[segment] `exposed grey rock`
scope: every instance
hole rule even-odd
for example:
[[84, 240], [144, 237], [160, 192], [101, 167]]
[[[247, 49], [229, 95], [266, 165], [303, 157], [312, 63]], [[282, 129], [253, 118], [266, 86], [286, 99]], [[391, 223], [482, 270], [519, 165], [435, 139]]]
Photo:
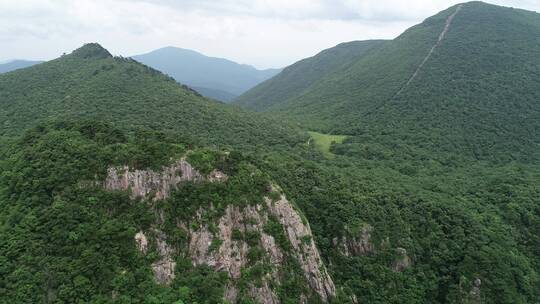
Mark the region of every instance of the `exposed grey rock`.
[[208, 176], [208, 180], [212, 182], [222, 182], [227, 180], [228, 178], [228, 176], [224, 173], [218, 170], [213, 170]]
[[376, 251], [375, 247], [371, 239], [371, 234], [373, 230], [372, 226], [368, 224], [363, 225], [359, 234], [355, 236], [347, 236], [345, 235], [340, 238], [335, 238], [332, 240], [334, 245], [338, 248], [339, 252], [346, 256], [362, 256], [374, 254]]
[[268, 283], [269, 282], [265, 280], [262, 285], [261, 287], [257, 287], [253, 286], [252, 287], [249, 292], [250, 296], [255, 299], [258, 303], [263, 304], [279, 304], [280, 302], [277, 296], [270, 287]]
[[273, 203], [269, 198], [265, 198], [266, 203], [270, 211], [270, 213], [277, 217], [279, 221], [285, 229], [288, 237], [294, 249], [294, 253], [299, 261], [304, 272], [304, 274], [310, 286], [321, 298], [325, 303], [336, 294], [335, 286], [322, 261], [318, 250], [315, 245], [314, 241], [305, 242], [304, 240], [314, 238], [308, 223], [304, 223], [298, 212], [293, 207], [282, 194], [281, 199]]
[[107, 177], [104, 183], [104, 187], [109, 190], [121, 190], [130, 191], [131, 198], [135, 198], [139, 197], [144, 198], [153, 195], [154, 200], [160, 200], [168, 198], [171, 191], [180, 183], [184, 181], [202, 181], [206, 179], [212, 181], [226, 181], [227, 175], [217, 170], [212, 171], [207, 178], [195, 169], [183, 158], [170, 166], [163, 167], [161, 171], [145, 170], [132, 170], [127, 166], [119, 168], [108, 168]]
[[135, 239], [137, 244], [138, 249], [144, 254], [148, 253], [147, 252], [148, 244], [147, 236], [146, 238], [145, 234], [141, 231], [135, 235]]
[[[313, 239], [313, 235], [309, 226], [283, 194], [278, 201], [273, 202], [267, 197], [264, 205], [258, 204], [241, 208], [233, 205], [227, 206], [223, 215], [216, 220], [217, 230], [214, 235], [204, 221], [206, 209], [200, 209], [192, 220], [197, 222], [196, 229], [189, 229], [191, 223], [178, 222], [178, 229], [184, 229], [188, 235], [189, 243], [185, 251], [191, 259], [193, 265], [208, 265], [216, 271], [225, 271], [231, 279], [224, 296], [229, 301], [234, 303], [239, 294], [234, 282], [241, 277], [242, 268], [249, 267], [248, 253], [250, 248], [246, 241], [233, 238], [233, 231], [237, 230], [244, 234], [248, 232], [257, 232], [260, 237], [259, 244], [267, 254], [264, 260], [273, 269], [264, 276], [258, 286], [251, 285], [247, 293], [258, 302], [270, 304], [279, 303], [279, 299], [271, 286], [280, 283], [281, 276], [279, 272], [286, 254], [292, 254], [299, 262], [307, 282], [311, 288], [325, 303], [335, 296], [335, 287], [332, 280], [328, 274]], [[228, 176], [217, 170], [212, 171], [208, 176], [204, 176], [192, 167], [184, 158], [158, 172], [150, 170], [131, 170], [127, 167], [109, 169], [104, 185], [105, 189], [130, 191], [131, 198], [151, 198], [155, 201], [168, 198], [172, 190], [182, 181], [200, 181], [221, 182], [227, 180]], [[154, 226], [148, 235], [141, 231], [134, 236], [138, 249], [145, 255], [149, 249], [149, 236], [153, 236], [159, 259], [151, 265], [157, 282], [168, 285], [174, 278], [175, 263], [174, 256], [179, 253], [167, 243], [166, 235]], [[268, 221], [270, 215], [276, 217], [282, 225], [293, 248], [291, 253], [284, 253], [276, 243], [274, 237], [264, 232], [264, 228]], [[163, 222], [164, 215], [156, 209], [157, 225]], [[271, 191], [276, 191], [274, 186]]]
[[399, 257], [392, 263], [391, 267], [392, 271], [397, 272], [401, 272], [410, 267], [411, 267], [412, 263], [412, 262], [407, 253], [406, 249], [402, 248], [397, 248], [396, 251]]
[[[240, 278], [242, 268], [248, 265], [247, 254], [250, 248], [244, 241], [232, 239], [232, 231], [237, 229], [243, 233], [247, 231], [257, 231], [261, 236], [260, 243], [267, 253], [270, 264], [278, 269], [282, 262], [284, 254], [276, 243], [273, 237], [267, 234], [262, 230], [269, 219], [261, 205], [249, 206], [242, 209], [236, 206], [229, 205], [226, 209], [224, 215], [219, 219], [218, 232], [214, 237], [205, 225], [195, 231], [189, 231], [190, 239], [189, 251], [194, 265], [209, 265], [217, 271], [226, 271], [232, 279]], [[279, 201], [273, 202], [269, 199], [265, 199], [270, 214], [276, 216], [282, 224], [293, 247], [293, 253], [300, 263], [309, 286], [326, 302], [335, 295], [335, 287], [323, 264], [314, 242], [305, 242], [304, 239], [313, 237], [309, 226], [303, 222], [299, 214], [286, 199], [283, 195]], [[259, 302], [265, 299], [262, 303], [278, 303], [276, 295], [268, 286], [268, 281], [264, 281], [262, 287], [252, 287], [250, 293], [258, 296]], [[222, 242], [218, 249], [210, 252], [209, 248], [214, 238], [218, 238]], [[270, 279], [279, 283], [279, 276], [277, 272], [273, 272]]]
[[234, 285], [230, 283], [226, 286], [225, 291], [224, 298], [230, 303], [236, 303], [238, 295], [238, 291], [235, 285]]
[[165, 234], [159, 230], [155, 230], [156, 236], [156, 245], [157, 249], [160, 259], [151, 265], [153, 270], [156, 281], [162, 284], [167, 284], [171, 283], [175, 276], [174, 269], [175, 271], [176, 263], [173, 258], [174, 253], [174, 249], [167, 244]]
[[481, 279], [477, 278], [476, 278], [473, 283], [473, 286], [470, 292], [469, 291], [469, 295], [467, 303], [473, 304], [477, 304], [481, 303], [481, 286], [482, 282]]

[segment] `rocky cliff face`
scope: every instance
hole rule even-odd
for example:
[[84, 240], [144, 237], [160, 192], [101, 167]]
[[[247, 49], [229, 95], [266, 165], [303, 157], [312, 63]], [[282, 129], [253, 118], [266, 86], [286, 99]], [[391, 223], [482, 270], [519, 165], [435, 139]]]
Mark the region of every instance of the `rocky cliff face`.
[[[377, 248], [372, 240], [373, 227], [368, 224], [363, 224], [359, 230], [352, 234], [345, 226], [346, 234], [340, 237], [336, 237], [332, 239], [333, 244], [340, 254], [348, 257], [361, 256], [369, 256], [377, 254], [378, 250], [390, 241], [383, 242]], [[396, 258], [390, 266], [390, 269], [395, 272], [401, 272], [413, 266], [413, 261], [409, 256], [406, 249], [402, 248], [395, 248]]]
[[108, 174], [104, 184], [105, 188], [111, 190], [129, 190], [131, 198], [145, 198], [149, 196], [153, 196], [154, 201], [168, 198], [171, 191], [180, 183], [184, 181], [201, 181], [205, 179], [213, 181], [223, 181], [228, 178], [225, 174], [216, 170], [212, 171], [209, 175], [205, 177], [196, 170], [183, 158], [172, 165], [164, 168], [158, 172], [150, 170], [131, 170], [126, 166], [119, 168], [112, 167], [108, 169]]
[[[328, 302], [336, 293], [335, 286], [324, 265], [313, 239], [310, 227], [283, 194], [273, 200], [267, 197], [260, 203], [243, 207], [228, 205], [222, 215], [213, 223], [217, 229], [211, 229], [205, 220], [206, 210], [201, 208], [189, 222], [178, 221], [177, 229], [183, 230], [188, 237], [187, 248], [173, 248], [168, 245], [166, 235], [156, 227], [148, 231], [141, 231], [135, 235], [135, 241], [141, 253], [146, 254], [150, 243], [154, 242], [159, 258], [152, 266], [156, 280], [163, 284], [169, 284], [175, 277], [175, 253], [187, 251], [193, 265], [208, 265], [216, 271], [225, 271], [230, 279], [224, 298], [233, 303], [236, 302], [240, 291], [236, 283], [242, 278], [242, 271], [256, 265], [265, 265], [270, 270], [265, 273], [257, 284], [250, 283], [247, 293], [259, 303], [281, 303], [274, 289], [280, 285], [283, 276], [282, 267], [287, 259], [295, 259], [299, 264], [307, 285], [313, 294], [317, 295], [323, 302]], [[215, 170], [205, 177], [192, 167], [184, 158], [183, 159], [158, 172], [147, 170], [131, 170], [127, 167], [109, 169], [104, 185], [106, 189], [129, 191], [132, 198], [150, 199], [155, 201], [169, 198], [171, 192], [179, 184], [185, 181], [206, 182], [225, 182], [228, 177], [223, 173]], [[288, 245], [285, 249], [266, 228], [271, 223], [276, 223], [282, 227]], [[257, 250], [263, 252], [256, 261], [251, 258], [249, 254]], [[275, 187], [271, 191], [278, 191]], [[158, 219], [164, 216], [159, 214]]]
[[375, 247], [371, 239], [371, 234], [373, 230], [373, 227], [367, 224], [362, 226], [359, 233], [356, 235], [344, 235], [340, 238], [334, 238], [333, 243], [338, 249], [340, 253], [346, 256], [353, 256], [370, 255], [376, 253]]
[[402, 248], [396, 248], [396, 253], [398, 257], [394, 260], [391, 266], [392, 271], [397, 272], [401, 272], [412, 266], [412, 262], [410, 258], [407, 253], [406, 249]]

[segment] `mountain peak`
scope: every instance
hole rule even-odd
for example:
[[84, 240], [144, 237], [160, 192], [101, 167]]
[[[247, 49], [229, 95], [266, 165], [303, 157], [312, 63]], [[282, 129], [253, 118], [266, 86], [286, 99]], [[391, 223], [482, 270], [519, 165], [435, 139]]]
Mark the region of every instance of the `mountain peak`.
[[95, 58], [93, 59], [99, 59], [112, 57], [112, 55], [104, 48], [99, 44], [97, 43], [88, 43], [86, 44], [72, 52], [72, 56], [80, 58], [85, 59]]

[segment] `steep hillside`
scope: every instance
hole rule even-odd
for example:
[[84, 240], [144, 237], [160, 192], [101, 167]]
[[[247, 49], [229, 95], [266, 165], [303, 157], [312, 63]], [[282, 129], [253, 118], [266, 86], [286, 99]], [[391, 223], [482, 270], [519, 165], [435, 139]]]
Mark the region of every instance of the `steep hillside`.
[[212, 90], [224, 91], [234, 96], [239, 95], [263, 81], [270, 78], [280, 71], [276, 69], [258, 70], [251, 66], [236, 63], [232, 61], [220, 58], [209, 57], [197, 52], [190, 50], [172, 47], [167, 47], [144, 54], [131, 57], [140, 62], [158, 70], [172, 77], [179, 82], [188, 86], [206, 88], [207, 90], [199, 92], [206, 96], [220, 100], [219, 97], [223, 97], [223, 94], [218, 95], [212, 94]]
[[0, 274], [0, 302], [28, 303], [69, 302], [118, 303], [221, 303], [298, 303], [304, 300], [329, 302], [336, 295], [336, 289], [322, 261], [309, 226], [297, 209], [268, 177], [234, 151], [226, 153], [199, 148], [187, 150], [187, 145], [161, 133], [144, 132], [132, 137], [109, 125], [87, 120], [83, 123], [59, 123], [42, 125], [28, 132], [12, 146], [10, 156], [0, 164], [3, 172], [0, 178]]
[[335, 47], [323, 51], [313, 57], [302, 60], [286, 68], [273, 78], [264, 82], [237, 98], [234, 103], [249, 109], [258, 111], [262, 111], [278, 107], [278, 104], [285, 103], [290, 99], [302, 95], [304, 91], [318, 82], [331, 74], [340, 72], [346, 69], [352, 64], [371, 50], [383, 44], [383, 40], [373, 40], [371, 41], [358, 41], [343, 43]]
[[180, 133], [201, 143], [214, 144], [241, 144], [245, 145], [286, 143], [291, 144], [304, 140], [296, 132], [281, 123], [203, 98], [196, 92], [177, 83], [172, 79], [155, 70], [129, 59], [112, 57], [107, 51], [97, 44], [88, 44], [68, 55], [36, 66], [6, 74], [0, 75], [0, 135], [16, 135], [40, 121], [53, 119], [96, 118], [113, 123], [125, 129], [133, 129], [144, 127]]
[[19, 60], [14, 60], [5, 63], [1, 63], [0, 66], [0, 73], [4, 73], [24, 68], [28, 67], [41, 63], [41, 61], [37, 61]]
[[[529, 119], [535, 115], [536, 31], [537, 14], [474, 3], [451, 8], [408, 31], [395, 41], [380, 43], [326, 77], [312, 77], [302, 94], [270, 109], [279, 120], [208, 100], [163, 74], [129, 59], [115, 58], [98, 45], [91, 44], [51, 62], [0, 76], [0, 131], [0, 156], [0, 303], [80, 302], [109, 303], [325, 303], [376, 303], [407, 304], [430, 303], [540, 303], [540, 166], [536, 156], [538, 130]], [[288, 126], [286, 117], [292, 117], [311, 132], [312, 140]], [[467, 38], [453, 36], [460, 23]], [[451, 40], [457, 46], [443, 52]], [[505, 81], [504, 89], [490, 86]], [[509, 114], [502, 120], [500, 110]]]
[[[307, 88], [302, 93], [275, 104], [272, 99], [260, 101], [255, 98], [253, 104], [271, 104], [267, 110], [280, 113], [299, 121], [305, 128], [337, 134], [365, 135], [356, 142], [390, 145], [403, 144], [425, 149], [450, 152], [478, 159], [514, 160], [539, 159], [538, 146], [540, 139], [540, 102], [540, 40], [540, 14], [526, 11], [489, 5], [481, 2], [471, 2], [450, 8], [413, 27], [394, 40], [383, 44], [374, 51], [366, 54], [342, 71], [324, 76], [322, 80]], [[270, 93], [258, 91], [256, 96], [265, 96]]]

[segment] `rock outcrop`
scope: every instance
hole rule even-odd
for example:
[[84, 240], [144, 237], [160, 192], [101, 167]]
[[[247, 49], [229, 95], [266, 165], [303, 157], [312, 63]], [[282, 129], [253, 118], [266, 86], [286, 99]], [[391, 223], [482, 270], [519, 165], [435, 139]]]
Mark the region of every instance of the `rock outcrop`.
[[374, 254], [376, 252], [375, 247], [371, 239], [371, 235], [374, 228], [368, 224], [364, 224], [357, 235], [345, 235], [340, 238], [335, 238], [332, 240], [334, 245], [338, 249], [340, 253], [346, 256], [362, 256]]
[[401, 272], [410, 267], [411, 267], [412, 263], [411, 259], [410, 258], [407, 253], [406, 249], [402, 248], [397, 248], [396, 251], [398, 258], [392, 263], [391, 267], [392, 271], [397, 272]]
[[168, 284], [174, 279], [175, 275], [174, 270], [175, 272], [176, 263], [174, 259], [175, 250], [166, 242], [166, 235], [162, 232], [156, 229], [154, 231], [157, 251], [159, 255], [159, 260], [153, 263], [152, 264], [152, 269], [157, 282], [164, 284]]
[[[156, 281], [163, 284], [169, 284], [175, 277], [175, 254], [188, 253], [193, 265], [208, 265], [216, 271], [225, 271], [230, 279], [224, 297], [230, 302], [235, 303], [240, 292], [234, 282], [241, 279], [242, 271], [258, 263], [271, 266], [269, 271], [264, 274], [259, 283], [250, 285], [247, 294], [259, 303], [270, 304], [280, 303], [274, 288], [279, 285], [283, 275], [281, 269], [287, 256], [293, 256], [299, 263], [307, 285], [324, 303], [335, 296], [336, 290], [334, 284], [325, 267], [313, 239], [310, 227], [284, 195], [280, 195], [278, 200], [264, 198], [264, 202], [243, 207], [228, 205], [225, 210], [213, 223], [217, 229], [211, 229], [205, 221], [207, 210], [200, 209], [189, 222], [178, 222], [177, 229], [183, 230], [188, 237], [187, 248], [173, 248], [167, 244], [167, 236], [155, 226], [149, 231], [140, 231], [135, 236], [136, 246], [145, 255], [153, 243], [159, 256], [152, 266]], [[131, 170], [127, 167], [109, 169], [104, 185], [106, 189], [130, 191], [131, 198], [151, 199], [155, 201], [169, 198], [171, 192], [183, 181], [208, 182], [218, 182], [227, 180], [227, 175], [217, 170], [212, 171], [208, 176], [204, 176], [191, 166], [184, 158], [159, 172], [148, 170]], [[274, 237], [265, 231], [265, 227], [271, 219], [279, 223], [291, 246], [287, 253], [279, 244]], [[261, 248], [264, 253], [260, 260], [250, 260], [250, 250]], [[163, 215], [158, 213], [158, 221], [163, 220]], [[268, 191], [278, 191], [275, 186]], [[246, 234], [251, 236], [248, 241]]]
[[468, 297], [465, 302], [465, 303], [472, 304], [478, 304], [482, 303], [481, 292], [481, 286], [482, 282], [480, 278], [476, 278], [473, 283], [473, 285], [468, 295]]
[[[312, 235], [309, 225], [304, 223], [301, 217], [283, 195], [276, 203], [265, 197], [265, 205], [259, 204], [242, 208], [230, 205], [226, 208], [225, 213], [219, 220], [218, 231], [215, 235], [209, 232], [208, 227], [204, 226], [196, 230], [189, 230], [190, 240], [189, 251], [194, 265], [209, 265], [217, 271], [226, 271], [233, 280], [241, 278], [241, 270], [251, 264], [247, 254], [251, 248], [246, 241], [235, 239], [233, 234], [235, 230], [244, 235], [248, 233], [254, 233], [259, 236], [258, 244], [264, 249], [266, 262], [271, 265], [273, 270], [263, 281], [261, 287], [251, 286], [250, 293], [262, 303], [279, 303], [275, 294], [269, 287], [269, 281], [279, 283], [280, 278], [279, 269], [286, 254], [276, 243], [274, 237], [266, 233], [263, 229], [269, 220], [269, 215], [277, 218], [284, 229], [293, 249], [292, 253], [299, 262], [309, 287], [325, 302], [335, 295], [335, 286], [323, 263], [318, 250], [312, 240]], [[218, 249], [210, 250], [211, 244], [217, 239], [221, 243]], [[228, 300], [234, 303], [236, 293], [230, 293]]]
[[308, 223], [304, 223], [299, 214], [287, 200], [283, 195], [279, 200], [273, 203], [269, 198], [265, 199], [271, 214], [277, 217], [281, 224], [285, 228], [288, 237], [294, 249], [294, 253], [301, 264], [305, 275], [311, 288], [318, 293], [322, 300], [326, 301], [331, 297], [335, 295], [335, 287], [322, 262], [319, 252], [314, 243], [312, 233]]
[[183, 158], [169, 167], [163, 167], [161, 171], [143, 170], [132, 170], [127, 166], [119, 168], [113, 167], [108, 169], [107, 177], [104, 183], [104, 187], [109, 190], [121, 190], [130, 191], [131, 198], [136, 198], [138, 197], [145, 198], [152, 195], [154, 200], [158, 200], [167, 199], [174, 188], [180, 183], [184, 181], [202, 181], [206, 179], [213, 181], [223, 181], [227, 179], [227, 175], [217, 170], [212, 171], [207, 178], [195, 169]]
[[[378, 250], [388, 249], [389, 241], [388, 239], [380, 243], [378, 247], [376, 247], [372, 240], [373, 227], [369, 224], [363, 223], [360, 227], [351, 232], [349, 228], [345, 227], [346, 234], [340, 237], [333, 238], [332, 242], [336, 249], [343, 255], [348, 257], [361, 256], [368, 256], [377, 254]], [[401, 272], [408, 268], [410, 268], [413, 264], [412, 260], [407, 253], [406, 249], [402, 248], [395, 248], [397, 257], [390, 266], [390, 269], [395, 272]]]

